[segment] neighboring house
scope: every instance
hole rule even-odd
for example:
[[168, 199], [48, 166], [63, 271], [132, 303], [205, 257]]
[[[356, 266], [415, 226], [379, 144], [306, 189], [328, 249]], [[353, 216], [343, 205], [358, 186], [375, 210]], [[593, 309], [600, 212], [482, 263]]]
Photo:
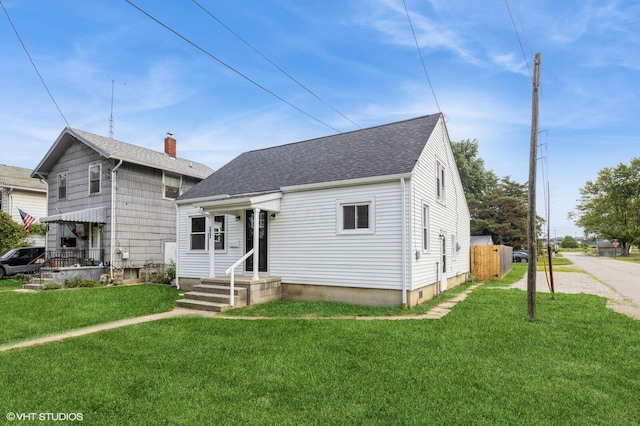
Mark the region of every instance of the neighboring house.
[[[19, 209], [29, 214], [37, 219], [47, 214], [47, 187], [46, 183], [40, 180], [36, 180], [31, 177], [31, 169], [2, 165], [0, 165], [0, 210], [11, 215], [14, 220], [22, 225], [23, 223]], [[43, 236], [35, 235], [31, 235], [27, 238], [32, 245], [44, 246], [45, 240]]]
[[103, 265], [121, 270], [124, 280], [139, 279], [139, 270], [151, 264], [159, 264], [172, 257], [175, 249], [176, 215], [175, 198], [212, 173], [212, 169], [202, 164], [176, 157], [176, 141], [169, 132], [164, 141], [164, 153], [75, 129], [65, 128], [33, 172], [31, 177], [44, 179], [49, 187], [48, 216], [39, 219], [48, 224], [47, 247], [50, 257], [58, 258], [56, 266]]
[[225, 274], [225, 270], [255, 246], [257, 252], [237, 268], [238, 274], [245, 274], [245, 279], [260, 283], [268, 276], [281, 280], [281, 298], [327, 300], [372, 305], [415, 305], [467, 279], [469, 272], [470, 217], [443, 116], [435, 114], [409, 120], [316, 139], [243, 153], [178, 198], [178, 249], [177, 274], [180, 287], [189, 290], [202, 281]]

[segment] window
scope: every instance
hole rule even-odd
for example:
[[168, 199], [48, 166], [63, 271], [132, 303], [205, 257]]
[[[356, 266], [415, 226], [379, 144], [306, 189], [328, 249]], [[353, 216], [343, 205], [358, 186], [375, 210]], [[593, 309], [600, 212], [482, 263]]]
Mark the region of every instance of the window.
[[164, 198], [175, 199], [180, 195], [181, 177], [177, 175], [173, 175], [165, 173], [163, 177], [164, 194]]
[[203, 216], [199, 217], [192, 217], [191, 220], [190, 246], [190, 250], [207, 250], [206, 237], [206, 218]]
[[429, 206], [423, 204], [422, 221], [422, 247], [424, 251], [429, 251], [430, 247], [429, 236], [430, 232], [429, 231]]
[[89, 165], [89, 194], [93, 194], [100, 193], [101, 187], [100, 177], [101, 175], [101, 165], [98, 164], [94, 165]]
[[355, 204], [353, 205], [343, 205], [343, 230], [365, 229], [369, 228], [369, 204]]
[[336, 221], [337, 229], [337, 233], [374, 233], [375, 223], [374, 201], [372, 197], [371, 199], [354, 202], [350, 200], [348, 201], [337, 201]]
[[214, 223], [214, 242], [215, 250], [225, 250], [225, 233], [226, 229], [225, 224], [225, 216], [215, 216]]
[[[190, 246], [190, 250], [207, 250], [208, 246], [207, 237], [208, 239], [206, 217], [202, 216], [191, 217]], [[219, 216], [215, 216], [213, 228], [213, 234], [215, 250], [225, 250], [226, 232], [226, 218], [223, 214]]]
[[67, 181], [66, 172], [58, 174], [58, 198], [61, 199], [65, 199], [67, 195], [67, 190], [66, 192], [67, 187], [66, 182]]
[[445, 201], [445, 169], [443, 165], [439, 162], [437, 162], [437, 175], [436, 179], [437, 183], [436, 196], [437, 194], [437, 200], [443, 202]]

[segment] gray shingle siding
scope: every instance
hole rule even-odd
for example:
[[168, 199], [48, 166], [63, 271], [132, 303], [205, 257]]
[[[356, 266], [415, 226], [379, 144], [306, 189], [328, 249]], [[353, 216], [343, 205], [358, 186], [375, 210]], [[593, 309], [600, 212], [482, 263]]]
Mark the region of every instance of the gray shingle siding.
[[407, 173], [412, 171], [441, 115], [435, 114], [408, 120], [340, 134], [243, 153], [228, 163], [180, 197], [179, 200], [197, 199], [222, 195], [232, 195], [275, 191], [283, 187]]

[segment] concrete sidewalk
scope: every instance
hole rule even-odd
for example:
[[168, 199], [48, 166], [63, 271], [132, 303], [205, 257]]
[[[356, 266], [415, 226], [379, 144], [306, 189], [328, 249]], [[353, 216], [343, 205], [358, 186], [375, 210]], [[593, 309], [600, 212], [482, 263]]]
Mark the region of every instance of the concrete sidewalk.
[[[16, 349], [26, 348], [42, 344], [61, 341], [70, 338], [77, 337], [122, 327], [170, 318], [192, 315], [225, 319], [248, 320], [287, 319], [298, 319], [296, 318], [276, 318], [254, 317], [226, 317], [217, 313], [180, 308], [175, 308], [170, 311], [125, 319], [69, 331], [39, 338], [0, 346], [0, 353]], [[443, 302], [430, 309], [427, 313], [419, 315], [368, 317], [355, 317], [347, 316], [343, 317], [303, 318], [307, 320], [314, 319], [327, 319], [384, 320], [413, 320], [438, 319], [447, 315], [456, 304], [466, 299], [469, 294], [482, 284], [475, 284], [453, 298]]]

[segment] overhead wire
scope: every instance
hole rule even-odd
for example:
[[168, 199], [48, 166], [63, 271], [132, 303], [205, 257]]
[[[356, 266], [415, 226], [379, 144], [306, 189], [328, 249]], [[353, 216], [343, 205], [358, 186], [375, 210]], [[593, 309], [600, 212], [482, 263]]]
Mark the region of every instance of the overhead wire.
[[528, 58], [524, 50], [523, 44], [516, 26], [509, 4], [508, 0], [505, 0], [505, 2], [510, 19], [522, 53], [524, 59], [531, 78], [533, 81], [533, 76], [529, 62]]
[[17, 29], [10, 17], [8, 12], [1, 0], [0, 1], [0, 5], [2, 8], [22, 47], [30, 62], [43, 85], [62, 118], [66, 124], [67, 127], [72, 128], [55, 99], [52, 93], [35, 63], [30, 54]]
[[405, 0], [403, 0], [404, 7], [405, 11], [412, 33], [415, 43], [422, 65], [423, 70], [435, 101], [437, 107], [439, 112], [442, 113], [442, 111], [439, 104], [430, 78], [427, 69], [416, 35], [410, 16], [408, 8]]
[[261, 52], [236, 32], [234, 31], [220, 19], [202, 5], [196, 0], [192, 0], [199, 8], [222, 26], [256, 53], [273, 66], [279, 71], [295, 83], [329, 108], [347, 120], [359, 129], [363, 128], [350, 118], [335, 108], [303, 84]]
[[291, 103], [259, 83], [249, 77], [230, 65], [220, 59], [199, 45], [189, 39], [180, 33], [159, 20], [129, 0], [124, 0], [129, 4], [143, 14], [155, 22], [203, 53], [233, 72], [237, 74], [254, 85], [282, 102], [315, 121], [339, 133], [339, 130], [328, 124]]

